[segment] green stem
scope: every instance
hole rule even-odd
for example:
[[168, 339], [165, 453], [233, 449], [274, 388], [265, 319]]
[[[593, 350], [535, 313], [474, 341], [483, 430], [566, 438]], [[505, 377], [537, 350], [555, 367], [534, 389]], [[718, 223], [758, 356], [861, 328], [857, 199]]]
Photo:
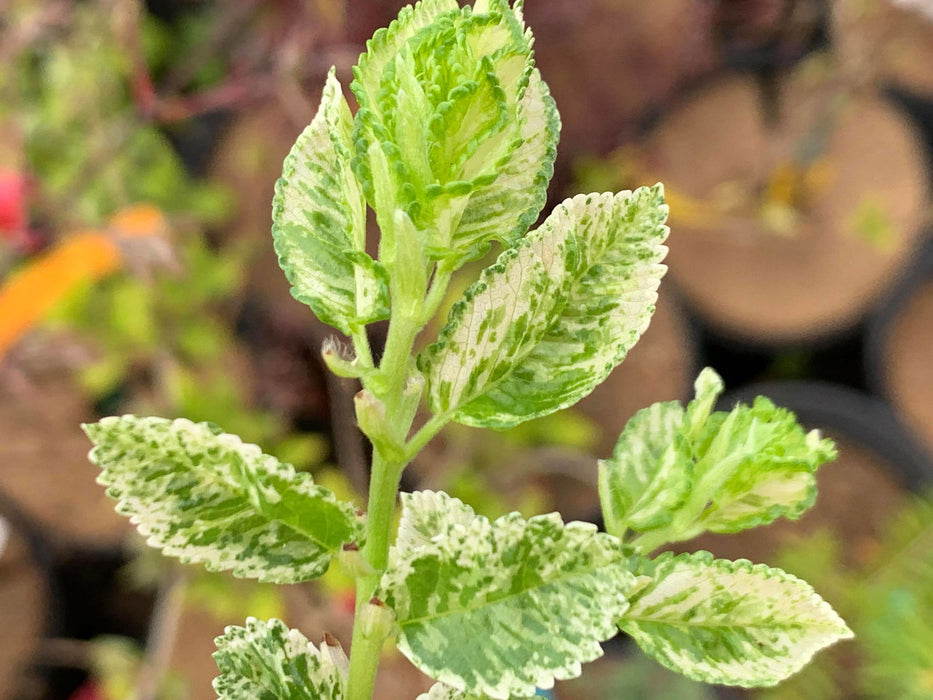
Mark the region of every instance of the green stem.
[[373, 368], [373, 361], [369, 342], [365, 327], [352, 330], [352, 341], [356, 355], [363, 367], [369, 368]]
[[406, 461], [410, 462], [441, 429], [449, 423], [451, 419], [449, 415], [443, 414], [435, 414], [415, 433], [405, 446], [405, 455]]
[[[402, 472], [412, 458], [448, 421], [450, 417], [434, 417], [408, 442], [416, 405], [408, 406], [403, 395], [408, 379], [415, 338], [424, 325], [425, 304], [409, 303], [403, 286], [393, 287], [393, 302], [397, 302], [389, 327], [384, 353], [377, 374], [362, 378], [364, 386], [384, 406], [389, 435], [374, 447], [370, 484], [365, 544], [362, 552], [375, 573], [357, 578], [356, 594], [357, 598], [351, 647], [347, 699], [352, 700], [371, 700], [382, 647], [390, 632], [380, 624], [372, 624], [373, 609], [369, 605], [378, 585], [382, 573], [387, 567], [391, 532], [397, 492]], [[445, 271], [436, 276], [427, 300], [427, 309], [437, 309], [450, 278], [450, 273]], [[354, 335], [354, 343], [364, 360], [371, 356], [364, 337]]]
[[347, 700], [371, 700], [382, 647], [385, 640], [385, 635], [369, 633], [364, 624], [365, 618], [361, 613], [374, 594], [381, 574], [387, 567], [390, 535], [398, 485], [405, 463], [386, 461], [379, 452], [375, 450], [373, 460], [367, 518], [367, 539], [362, 552], [377, 573], [357, 578], [357, 600], [351, 648]]

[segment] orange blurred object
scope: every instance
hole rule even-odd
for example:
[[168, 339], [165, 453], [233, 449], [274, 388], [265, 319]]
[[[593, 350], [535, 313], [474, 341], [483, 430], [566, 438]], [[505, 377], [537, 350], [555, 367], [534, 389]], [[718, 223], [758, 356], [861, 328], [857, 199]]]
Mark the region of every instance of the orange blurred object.
[[154, 205], [143, 203], [123, 208], [114, 214], [108, 222], [108, 230], [119, 238], [135, 238], [164, 235], [167, 231], [167, 221], [162, 211]]
[[0, 285], [0, 358], [62, 300], [82, 284], [105, 277], [121, 268], [125, 260], [120, 244], [121, 240], [160, 236], [166, 232], [167, 224], [164, 216], [158, 208], [148, 204], [138, 204], [120, 210], [110, 219], [107, 232], [92, 229], [74, 232], [50, 250], [30, 260]]

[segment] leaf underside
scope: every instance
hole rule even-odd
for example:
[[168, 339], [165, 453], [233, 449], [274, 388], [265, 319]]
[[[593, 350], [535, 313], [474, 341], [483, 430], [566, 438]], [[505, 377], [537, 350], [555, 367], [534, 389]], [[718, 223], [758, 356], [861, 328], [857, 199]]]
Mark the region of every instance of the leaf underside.
[[650, 577], [650, 582], [631, 596], [631, 605], [619, 622], [620, 628], [634, 639], [645, 652], [667, 667], [698, 681], [750, 687], [774, 685], [801, 669], [817, 651], [852, 634], [840, 617], [807, 583], [780, 570], [744, 561], [715, 560], [708, 552], [675, 556], [668, 552], [653, 560], [643, 559], [635, 573]]
[[590, 523], [563, 523], [556, 513], [524, 520], [515, 512], [491, 523], [457, 500], [441, 493], [403, 494], [403, 514], [398, 542], [392, 551], [389, 570], [384, 574], [378, 595], [395, 611], [399, 628], [398, 648], [423, 672], [459, 691], [497, 699], [533, 696], [536, 687], [551, 687], [555, 680], [578, 676], [581, 664], [602, 655], [599, 643], [614, 635], [615, 622], [627, 606], [625, 595], [635, 580], [626, 568], [617, 540], [600, 533]]
[[213, 686], [220, 700], [345, 700], [348, 665], [347, 658], [339, 646], [333, 647], [325, 643], [319, 649], [313, 645], [299, 632], [274, 619], [267, 622], [249, 617], [245, 627], [231, 626], [226, 628], [224, 635], [215, 639], [217, 650], [214, 655], [220, 674], [214, 681]]
[[97, 481], [108, 487], [107, 494], [118, 501], [116, 511], [129, 517], [150, 545], [185, 562], [199, 562], [211, 570], [231, 570], [234, 575], [277, 583], [292, 583], [311, 579], [324, 574], [334, 554], [346, 543], [362, 541], [363, 528], [351, 505], [338, 501], [332, 492], [314, 483], [311, 476], [262, 453], [257, 446], [243, 443], [238, 437], [221, 432], [209, 423], [128, 416], [106, 418], [83, 427], [94, 445], [89, 458], [103, 469]]

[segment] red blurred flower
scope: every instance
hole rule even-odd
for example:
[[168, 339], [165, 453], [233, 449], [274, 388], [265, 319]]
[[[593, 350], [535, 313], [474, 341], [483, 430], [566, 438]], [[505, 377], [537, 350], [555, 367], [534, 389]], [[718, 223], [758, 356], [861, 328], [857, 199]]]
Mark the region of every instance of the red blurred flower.
[[11, 245], [20, 252], [33, 252], [39, 245], [39, 239], [32, 231], [28, 229], [27, 200], [30, 188], [27, 179], [22, 173], [11, 170], [1, 170], [0, 175], [0, 238]]

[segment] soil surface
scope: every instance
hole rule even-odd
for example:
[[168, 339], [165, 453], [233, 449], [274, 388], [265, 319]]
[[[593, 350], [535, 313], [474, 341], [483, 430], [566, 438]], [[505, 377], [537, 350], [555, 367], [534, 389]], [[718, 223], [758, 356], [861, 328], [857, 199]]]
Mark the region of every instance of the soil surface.
[[886, 348], [885, 369], [890, 397], [901, 416], [933, 454], [933, 363], [930, 358], [933, 345], [933, 280], [918, 288], [892, 324]]
[[[915, 249], [929, 201], [922, 148], [909, 125], [895, 109], [873, 95], [849, 94], [830, 98], [825, 86], [803, 74], [782, 87], [779, 128], [769, 124], [758, 87], [751, 79], [733, 78], [711, 87], [673, 112], [652, 136], [644, 155], [646, 170], [667, 185], [671, 201], [670, 272], [690, 302], [709, 322], [732, 335], [772, 342], [785, 342], [832, 332], [855, 323], [882, 292]], [[778, 230], [763, 221], [758, 204], [761, 192], [773, 182], [774, 173], [808, 149], [817, 149], [812, 175], [820, 180], [799, 196], [789, 229]], [[734, 201], [734, 206], [696, 215], [677, 205], [674, 197], [693, 198], [699, 203]], [[858, 234], [858, 222], [876, 215], [885, 233], [880, 241]]]
[[79, 424], [97, 419], [79, 389], [66, 376], [47, 376], [37, 379], [33, 385], [12, 390], [0, 387], [0, 487], [57, 540], [64, 542], [75, 541], [98, 545], [117, 545], [132, 528], [127, 519], [115, 513], [112, 500], [105, 495], [105, 489], [95, 482], [99, 469], [88, 461], [89, 442]]

